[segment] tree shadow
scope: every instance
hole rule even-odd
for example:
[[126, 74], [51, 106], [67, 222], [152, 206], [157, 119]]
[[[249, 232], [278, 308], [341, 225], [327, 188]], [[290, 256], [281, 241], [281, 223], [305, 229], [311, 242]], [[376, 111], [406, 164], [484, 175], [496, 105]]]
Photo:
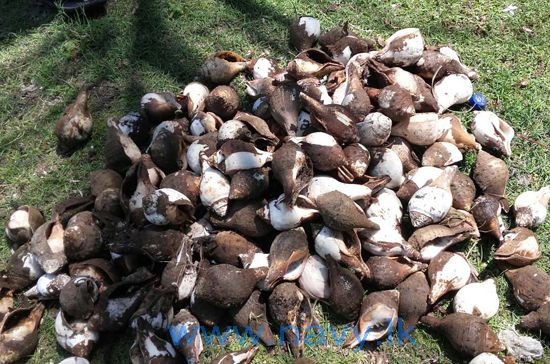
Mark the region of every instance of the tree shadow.
[[34, 0], [4, 0], [0, 2], [0, 14], [3, 14], [0, 18], [0, 45], [4, 46], [10, 43], [10, 40], [17, 36], [21, 36], [27, 34], [34, 29], [42, 25], [51, 21], [56, 16], [56, 11], [39, 4]]
[[[201, 61], [196, 50], [181, 38], [171, 33], [166, 22], [167, 14], [163, 14], [167, 9], [146, 0], [138, 0], [133, 19], [133, 34], [131, 34], [131, 45], [126, 58], [130, 70], [137, 70], [143, 68], [161, 71], [181, 83], [192, 80]], [[126, 100], [139, 100], [142, 95], [150, 91], [162, 91], [160, 90], [147, 90], [140, 75], [133, 73], [127, 80], [125, 89], [123, 91]], [[127, 106], [129, 110], [134, 109], [137, 103], [129, 102]]]
[[275, 23], [279, 27], [287, 28], [292, 16], [283, 15], [273, 7], [253, 0], [223, 0], [227, 5], [238, 12], [245, 20], [241, 24], [239, 31], [243, 31], [256, 43], [270, 48], [280, 57], [288, 56], [298, 52], [293, 52], [289, 48], [289, 42], [288, 37], [281, 39], [276, 32], [264, 32], [258, 27], [258, 23], [265, 20], [271, 23]]

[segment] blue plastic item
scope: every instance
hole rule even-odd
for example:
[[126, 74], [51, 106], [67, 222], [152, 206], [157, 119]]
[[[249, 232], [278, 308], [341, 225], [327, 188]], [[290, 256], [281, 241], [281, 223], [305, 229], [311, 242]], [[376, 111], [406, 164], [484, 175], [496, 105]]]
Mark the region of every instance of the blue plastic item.
[[481, 93], [479, 92], [475, 92], [471, 97], [468, 102], [475, 110], [480, 110], [484, 108], [487, 104], [487, 100], [485, 96]]

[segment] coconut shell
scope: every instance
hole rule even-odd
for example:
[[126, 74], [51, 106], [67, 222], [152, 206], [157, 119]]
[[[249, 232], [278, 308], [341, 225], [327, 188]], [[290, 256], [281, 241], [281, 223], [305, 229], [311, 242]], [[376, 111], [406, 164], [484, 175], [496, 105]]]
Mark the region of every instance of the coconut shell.
[[174, 119], [177, 111], [181, 109], [181, 106], [176, 99], [176, 96], [170, 92], [159, 92], [157, 93], [148, 93], [141, 98], [141, 105], [143, 114], [147, 116], [148, 120], [153, 124], [158, 124], [163, 121]]
[[547, 302], [550, 302], [550, 276], [543, 270], [537, 267], [530, 265], [524, 267], [506, 271], [505, 275], [512, 285], [514, 295], [519, 304], [526, 309], [530, 311], [536, 310]]
[[331, 310], [343, 318], [348, 321], [353, 321], [358, 318], [360, 311], [363, 294], [363, 288], [358, 278], [350, 271], [340, 266], [331, 256], [327, 256], [326, 260], [329, 271], [330, 291], [329, 301]]
[[36, 257], [39, 264], [46, 273], [54, 273], [62, 269], [67, 263], [67, 258], [64, 252], [64, 230], [62, 225], [58, 220], [54, 220], [45, 223], [39, 227], [33, 236], [29, 244], [30, 244], [31, 251]]
[[384, 47], [376, 56], [376, 58], [385, 64], [404, 67], [414, 64], [421, 58], [424, 47], [424, 40], [418, 28], [406, 28], [398, 31], [388, 38]]
[[346, 158], [346, 167], [352, 174], [354, 178], [356, 178], [364, 176], [368, 168], [370, 161], [370, 154], [368, 150], [362, 145], [358, 143], [354, 143], [345, 147], [343, 150]]
[[218, 86], [212, 90], [206, 99], [205, 104], [206, 110], [212, 112], [217, 115], [221, 118], [225, 120], [229, 120], [236, 114], [240, 104], [239, 97], [234, 89], [230, 86], [221, 85], [223, 86]]
[[142, 201], [143, 197], [154, 191], [161, 181], [165, 176], [164, 172], [153, 163], [149, 155], [144, 154], [139, 162], [135, 163], [127, 172], [122, 184], [120, 197], [125, 213], [129, 215], [132, 222], [137, 225], [143, 225], [145, 222], [145, 217], [143, 212]]
[[245, 236], [252, 238], [264, 237], [274, 229], [257, 215], [256, 211], [264, 207], [267, 201], [263, 200], [253, 200], [251, 201], [236, 201], [231, 204], [225, 217], [221, 218], [215, 215], [211, 215], [209, 220], [216, 227], [231, 229]]
[[75, 215], [70, 219], [64, 232], [63, 242], [65, 254], [70, 261], [79, 261], [96, 257], [100, 254], [103, 249], [104, 244], [101, 230], [102, 226], [97, 217], [92, 212], [84, 211]]
[[200, 176], [198, 176], [189, 171], [182, 170], [168, 175], [163, 179], [158, 188], [168, 188], [173, 189], [183, 194], [189, 198], [194, 205], [197, 205], [199, 198], [200, 193], [199, 188], [200, 180]]
[[319, 126], [322, 130], [331, 135], [340, 143], [347, 144], [359, 141], [357, 134], [357, 130], [356, 125], [359, 121], [358, 117], [354, 115], [351, 111], [340, 105], [333, 104], [325, 105], [303, 93], [300, 94], [300, 99], [305, 107], [309, 110], [311, 119], [314, 124]]
[[94, 171], [90, 175], [90, 180], [91, 192], [93, 196], [97, 196], [103, 191], [110, 188], [114, 188], [116, 189], [120, 188], [122, 181], [122, 177], [116, 171], [108, 169], [102, 169]]
[[414, 75], [414, 79], [416, 84], [416, 92], [412, 93], [412, 98], [417, 112], [437, 112], [437, 102], [434, 96], [433, 97], [432, 87], [428, 84], [420, 77], [418, 75]]
[[326, 226], [335, 230], [342, 231], [349, 231], [355, 228], [360, 228], [377, 229], [380, 227], [377, 224], [368, 219], [363, 210], [350, 198], [346, 195], [338, 191], [333, 191], [317, 197], [316, 204]]
[[539, 244], [534, 233], [529, 229], [521, 227], [517, 227], [504, 233], [504, 239], [502, 243], [494, 253], [494, 259], [519, 267], [531, 264], [540, 258], [542, 254]]
[[422, 57], [419, 62], [412, 66], [410, 71], [431, 82], [432, 80], [436, 81], [445, 76], [458, 73], [465, 74], [472, 78], [474, 77], [475, 72], [469, 69], [456, 60], [451, 58], [436, 50], [432, 49], [427, 49], [422, 53]]
[[34, 351], [38, 344], [39, 336], [38, 332], [43, 313], [45, 309], [44, 305], [40, 303], [33, 306], [25, 308], [19, 308], [7, 313], [0, 324], [0, 334], [2, 338], [0, 342], [0, 362], [5, 363], [13, 363], [18, 361], [33, 354]]
[[137, 112], [130, 112], [118, 119], [118, 122], [109, 121], [110, 126], [113, 126], [120, 130], [123, 134], [129, 137], [134, 141], [136, 145], [140, 147], [147, 143], [150, 137], [149, 132], [150, 134], [151, 125], [145, 116]]
[[348, 26], [349, 28], [348, 20], [341, 26], [337, 26], [327, 31], [320, 35], [318, 41], [319, 45], [323, 48], [329, 45], [334, 44], [339, 40], [344, 37], [350, 35], [354, 35], [354, 32], [349, 31]]
[[327, 265], [323, 259], [317, 255], [310, 255], [306, 261], [305, 261], [303, 270], [298, 280], [300, 288], [306, 292], [312, 299], [326, 299], [330, 296], [329, 273]]
[[228, 264], [217, 264], [201, 270], [197, 282], [194, 293], [196, 297], [222, 309], [234, 308], [242, 306], [250, 296], [253, 291], [256, 284], [259, 280], [265, 278], [265, 271], [261, 269], [240, 269]]
[[421, 320], [421, 322], [431, 328], [435, 329], [443, 334], [457, 352], [468, 357], [474, 357], [484, 352], [493, 353], [497, 353], [504, 350], [504, 346], [499, 340], [497, 336], [487, 324], [479, 317], [464, 313], [452, 313], [439, 320], [432, 316], [424, 316]]
[[459, 74], [453, 74], [440, 79], [433, 87], [433, 94], [437, 101], [439, 106], [439, 111], [440, 113], [446, 110], [450, 107], [454, 105], [465, 103], [470, 99], [473, 93], [473, 84], [467, 76]]
[[174, 190], [168, 189], [159, 189], [154, 191], [143, 197], [143, 204], [144, 214], [148, 222], [157, 225], [167, 225], [184, 226], [190, 224], [194, 221], [194, 216], [195, 208], [192, 202], [184, 195]]
[[442, 117], [435, 113], [419, 113], [410, 117], [410, 120], [405, 120], [396, 124], [392, 128], [391, 135], [402, 137], [412, 144], [417, 145], [427, 146], [431, 145], [441, 138], [451, 127], [450, 118]]
[[44, 222], [44, 215], [36, 208], [29, 205], [25, 205], [18, 207], [16, 211], [12, 213], [8, 219], [6, 219], [6, 226], [5, 228], [6, 234], [10, 241], [17, 245], [21, 245], [30, 241], [34, 233]]
[[437, 243], [441, 239], [447, 239], [455, 235], [454, 231], [446, 226], [437, 224], [426, 226], [416, 229], [410, 237], [409, 236], [408, 242], [413, 248], [420, 252], [424, 247], [430, 244]]
[[266, 278], [263, 283], [268, 289], [272, 289], [280, 280], [296, 280], [301, 274], [309, 255], [307, 237], [303, 228], [300, 228], [284, 231], [277, 235], [271, 244], [269, 252], [269, 267]]
[[274, 178], [282, 185], [285, 195], [285, 201], [290, 207], [295, 203], [299, 193], [309, 182], [313, 176], [313, 166], [311, 160], [298, 144], [291, 142], [286, 142], [273, 153], [272, 169]]
[[[180, 340], [177, 343], [176, 340], [172, 339], [174, 346], [185, 359], [185, 362], [198, 363], [199, 361], [199, 356], [203, 349], [202, 338], [196, 336], [189, 340]], [[176, 327], [179, 329], [186, 328], [190, 332], [199, 332], [200, 328], [200, 325], [195, 313], [191, 314], [192, 307], [189, 307], [189, 310], [185, 309], [180, 309], [170, 322], [170, 327]]]
[[93, 124], [88, 105], [88, 99], [90, 92], [89, 88], [80, 91], [74, 103], [70, 104], [65, 110], [57, 122], [54, 132], [58, 140], [58, 149], [61, 154], [66, 153], [70, 155], [72, 150], [87, 140], [91, 135]]
[[333, 94], [337, 88], [341, 86], [346, 80], [346, 75], [345, 70], [341, 69], [341, 70], [334, 71], [329, 74], [328, 77], [326, 84], [327, 90], [329, 94]]
[[318, 49], [310, 48], [304, 50], [297, 55], [295, 59], [290, 62], [287, 66], [287, 72], [293, 77], [297, 79], [309, 78], [312, 77], [321, 78], [333, 72], [343, 69], [343, 65], [333, 59], [328, 54]]
[[253, 115], [240, 111], [239, 110], [233, 118], [234, 120], [238, 120], [246, 124], [250, 129], [254, 131], [251, 138], [254, 143], [258, 146], [257, 142], [262, 141], [267, 144], [275, 146], [279, 144], [279, 138], [274, 134], [273, 134], [265, 120], [260, 117]]
[[105, 214], [114, 216], [122, 218], [124, 214], [121, 204], [120, 197], [120, 188], [111, 188], [104, 190], [95, 198], [94, 205], [94, 212], [99, 215], [103, 215]]
[[359, 72], [352, 73], [351, 70], [348, 74], [348, 85], [342, 105], [348, 110], [357, 118], [360, 120], [364, 119], [372, 110], [372, 106], [370, 102], [370, 98], [367, 92], [363, 86], [362, 75], [358, 74], [363, 70], [359, 70]]
[[450, 118], [451, 128], [445, 133], [442, 136], [438, 141], [443, 142], [448, 142], [453, 144], [458, 147], [461, 151], [472, 150], [480, 150], [480, 145], [476, 141], [475, 137], [471, 134], [469, 134], [461, 122], [459, 118], [452, 114], [444, 114], [443, 117]]
[[547, 336], [550, 336], [550, 303], [545, 303], [547, 304], [542, 305], [539, 309], [521, 317], [519, 325], [520, 328], [536, 331], [540, 330], [541, 332]]
[[271, 114], [269, 108], [269, 104], [267, 100], [267, 96], [261, 96], [253, 103], [251, 111], [253, 115], [263, 119], [266, 120], [271, 118]]
[[499, 201], [491, 195], [482, 195], [475, 200], [471, 210], [472, 214], [474, 217], [481, 233], [487, 233], [500, 240], [502, 240], [502, 233], [504, 229], [500, 214], [501, 208]]
[[69, 266], [69, 272], [72, 277], [76, 277], [80, 276], [89, 277], [95, 280], [95, 281], [99, 286], [99, 292], [103, 292], [112, 284], [120, 281], [120, 274], [112, 262], [102, 258], [94, 258], [82, 262], [74, 263]]
[[112, 252], [119, 254], [136, 254], [145, 256], [150, 259], [157, 262], [165, 262], [171, 260], [176, 254], [185, 236], [180, 230], [168, 229], [153, 226], [149, 226], [142, 230], [132, 229], [121, 229], [111, 238], [109, 247]]
[[392, 126], [392, 120], [386, 116], [379, 112], [375, 112], [368, 115], [357, 125], [359, 138], [361, 144], [367, 147], [380, 146], [384, 144], [388, 139], [390, 135]]
[[230, 264], [237, 267], [241, 266], [239, 256], [241, 254], [261, 252], [259, 248], [240, 234], [230, 231], [222, 231], [214, 235], [210, 235], [199, 239], [201, 245], [205, 255], [210, 259], [223, 264]]
[[404, 327], [414, 326], [418, 322], [419, 318], [428, 312], [428, 297], [430, 290], [428, 282], [424, 273], [422, 272], [417, 272], [411, 275], [397, 286], [396, 289], [400, 293], [399, 306], [399, 317], [404, 320]]
[[421, 188], [413, 194], [408, 203], [409, 214], [411, 222], [414, 227], [419, 227], [440, 222], [448, 213], [452, 205], [452, 195], [450, 189], [450, 184], [457, 169], [457, 166], [445, 167], [444, 173], [429, 184]]
[[388, 145], [387, 147], [396, 153], [401, 161], [403, 165], [403, 172], [407, 173], [412, 170], [420, 167], [420, 161], [418, 157], [412, 148], [411, 144], [404, 139], [400, 137], [395, 136], [391, 136], [387, 141]]
[[386, 187], [392, 189], [398, 188], [404, 181], [402, 162], [397, 153], [390, 149], [382, 147], [377, 147], [373, 148], [370, 148], [371, 160], [367, 174], [370, 176], [376, 176], [380, 177], [384, 176], [388, 176], [390, 179]]
[[229, 83], [238, 73], [244, 71], [247, 67], [247, 63], [245, 59], [237, 53], [229, 51], [220, 51], [209, 56], [201, 66], [199, 70], [199, 75], [206, 83], [225, 84]]
[[152, 288], [153, 274], [148, 271], [144, 268], [140, 268], [134, 273], [124, 278], [123, 280], [112, 285], [106, 290], [100, 294], [97, 304], [94, 307], [94, 311], [89, 320], [91, 327], [98, 331], [119, 331], [128, 325], [130, 319], [134, 313], [139, 307], [144, 297]]
[[377, 102], [379, 107], [379, 111], [390, 118], [393, 122], [405, 121], [415, 114], [414, 104], [410, 93], [397, 85], [390, 85], [383, 88], [377, 98]]
[[52, 216], [57, 216], [62, 225], [66, 225], [71, 218], [78, 213], [84, 211], [91, 210], [94, 204], [94, 200], [93, 196], [87, 196], [83, 197], [78, 196], [74, 197], [70, 197], [63, 201], [55, 205], [52, 210]]
[[3, 289], [0, 289], [0, 323], [5, 316], [5, 315], [13, 309], [14, 305], [13, 295], [13, 291], [10, 290], [5, 288], [1, 288]]
[[29, 242], [18, 247], [10, 257], [6, 270], [0, 277], [0, 288], [5, 288], [16, 291], [25, 288], [35, 282], [44, 273], [35, 255], [31, 251], [31, 247]]
[[536, 227], [543, 224], [548, 214], [547, 206], [550, 201], [550, 186], [546, 186], [537, 191], [527, 191], [522, 193], [515, 198], [513, 209], [515, 222], [517, 226], [528, 227]]
[[343, 64], [347, 64], [351, 57], [359, 53], [366, 53], [374, 47], [374, 42], [369, 39], [363, 39], [353, 35], [346, 35], [333, 44], [325, 46], [336, 61], [338, 61]]
[[200, 157], [202, 152], [206, 157], [210, 157], [216, 152], [219, 136], [217, 132], [212, 133], [208, 133], [201, 136], [190, 144], [187, 149], [186, 156], [188, 166], [195, 174], [200, 175], [202, 172], [202, 165]]
[[261, 168], [267, 163], [272, 160], [272, 153], [260, 150], [251, 143], [240, 140], [226, 140], [219, 148], [213, 159], [217, 159], [216, 163], [214, 166], [226, 175], [231, 176], [241, 170]]
[[313, 318], [311, 305], [306, 294], [293, 283], [284, 283], [277, 285], [269, 297], [269, 309], [270, 315], [274, 322], [281, 327], [293, 325], [293, 330], [284, 330], [284, 336], [285, 342], [289, 343], [290, 349], [292, 353], [295, 357], [301, 357], [306, 330], [312, 323]]
[[424, 270], [427, 266], [426, 264], [411, 261], [401, 257], [393, 258], [382, 256], [371, 256], [366, 262], [367, 265], [372, 273], [372, 277], [371, 279], [373, 284], [382, 289], [393, 289], [410, 275], [420, 270]]
[[451, 183], [451, 192], [453, 196], [453, 208], [470, 211], [476, 194], [476, 188], [474, 183], [470, 177], [461, 172], [457, 171], [454, 176]]
[[231, 315], [233, 320], [241, 330], [248, 328], [252, 329], [255, 334], [258, 335], [263, 344], [267, 346], [271, 346], [275, 345], [276, 341], [267, 319], [266, 302], [261, 296], [260, 291], [255, 290], [250, 296], [244, 305], [240, 308], [232, 311]]
[[300, 50], [312, 47], [315, 43], [320, 34], [320, 25], [319, 20], [312, 17], [304, 16], [302, 17], [295, 18], [290, 22], [289, 30], [290, 42], [294, 48]]
[[231, 179], [231, 183], [229, 197], [230, 200], [245, 200], [258, 198], [264, 195], [269, 186], [269, 168], [257, 168], [259, 169], [242, 170], [233, 175]]
[[268, 100], [270, 108], [271, 116], [284, 131], [289, 136], [294, 136], [297, 131], [297, 123], [301, 109], [301, 105], [299, 97], [300, 91], [297, 85], [288, 84], [276, 85], [268, 96]]
[[227, 310], [215, 306], [204, 299], [197, 297], [193, 296], [190, 304], [189, 308], [191, 312], [200, 322], [202, 324], [208, 327], [212, 327], [225, 320], [227, 314]]
[[491, 155], [481, 149], [478, 154], [476, 163], [473, 174], [473, 179], [476, 183], [483, 193], [494, 196], [498, 198], [503, 198], [505, 195], [505, 190], [509, 177], [508, 167], [504, 161]]
[[259, 350], [259, 346], [249, 346], [239, 351], [233, 352], [229, 352], [225, 354], [220, 355], [214, 359], [213, 363], [217, 364], [220, 363], [225, 363], [228, 359], [233, 361], [235, 357], [240, 358], [244, 358], [245, 362], [248, 361], [252, 361], [255, 356]]
[[468, 233], [470, 237], [478, 237], [480, 236], [477, 224], [473, 215], [465, 210], [459, 210], [454, 208], [450, 208], [449, 212], [445, 218], [439, 223], [452, 229], [456, 233]]
[[191, 134], [195, 136], [203, 135], [207, 133], [216, 132], [223, 122], [221, 118], [215, 114], [211, 112], [204, 112], [200, 111], [195, 114], [191, 120], [189, 129]]
[[332, 100], [328, 94], [325, 86], [321, 84], [320, 80], [314, 77], [309, 78], [305, 78], [297, 81], [297, 84], [300, 88], [303, 93], [316, 100], [324, 104], [328, 104], [332, 102]]
[[370, 292], [363, 300], [360, 315], [357, 323], [353, 330], [358, 335], [349, 335], [343, 346], [349, 348], [354, 348], [363, 341], [370, 342], [378, 341], [391, 334], [397, 326], [398, 316], [398, 305], [400, 293], [395, 290], [388, 290], [384, 291]]
[[436, 302], [448, 292], [460, 289], [468, 283], [472, 275], [471, 267], [466, 259], [462, 254], [443, 251], [434, 257], [430, 262], [427, 273], [428, 278], [430, 282], [431, 289], [428, 302], [432, 304]]
[[445, 167], [460, 162], [463, 158], [462, 154], [455, 145], [447, 142], [436, 142], [427, 149], [424, 153], [422, 157], [422, 165], [426, 166]]
[[106, 136], [104, 152], [105, 166], [120, 173], [125, 173], [131, 165], [139, 161], [141, 154], [140, 149], [130, 137], [124, 134], [117, 128], [113, 126], [113, 122], [111, 119], [108, 123], [107, 135]]
[[150, 155], [153, 162], [165, 173], [170, 173], [187, 168], [186, 147], [183, 137], [184, 133], [184, 129], [179, 120], [172, 120], [161, 123], [154, 131], [153, 139], [148, 148], [148, 152]]
[[419, 167], [421, 168], [414, 169], [408, 172], [405, 178], [404, 182], [400, 187], [396, 194], [400, 199], [404, 201], [408, 201], [414, 194], [417, 191], [421, 188], [431, 183], [440, 176], [444, 171], [435, 167]]
[[314, 133], [308, 135], [313, 135], [316, 137], [311, 137], [311, 143], [307, 140], [300, 145], [311, 160], [314, 168], [320, 171], [332, 171], [344, 165], [346, 161], [345, 159], [345, 155], [342, 149], [331, 136], [331, 138], [335, 143], [329, 146], [319, 144], [315, 144], [316, 138], [319, 134], [329, 135], [325, 133]]
[[60, 290], [59, 301], [61, 308], [65, 314], [75, 319], [81, 319], [83, 320], [89, 318], [93, 312], [94, 306], [98, 299], [98, 285], [93, 278], [87, 277], [75, 277]]

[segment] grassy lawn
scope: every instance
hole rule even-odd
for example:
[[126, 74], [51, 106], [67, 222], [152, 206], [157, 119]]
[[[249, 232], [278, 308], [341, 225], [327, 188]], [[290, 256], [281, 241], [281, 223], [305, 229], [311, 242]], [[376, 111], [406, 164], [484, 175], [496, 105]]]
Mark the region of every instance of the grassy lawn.
[[[149, 91], [177, 91], [194, 78], [198, 66], [209, 53], [220, 50], [232, 50], [245, 55], [266, 55], [286, 64], [294, 54], [288, 47], [287, 25], [289, 18], [299, 14], [318, 16], [325, 30], [349, 19], [353, 31], [365, 37], [386, 37], [402, 27], [419, 27], [429, 45], [449, 44], [461, 54], [465, 63], [478, 69], [480, 76], [474, 87], [489, 99], [488, 109], [494, 111], [513, 126], [518, 136], [513, 141], [513, 156], [507, 160], [512, 175], [506, 192], [511, 203], [520, 192], [550, 185], [550, 18], [550, 0], [529, 0], [513, 3], [519, 7], [514, 16], [502, 11], [511, 0], [461, 1], [433, 0], [373, 1], [213, 0], [124, 0], [112, 1], [106, 16], [95, 19], [71, 19], [34, 6], [32, 0], [2, 0], [0, 4], [0, 164], [0, 222], [16, 207], [23, 204], [33, 204], [48, 214], [55, 203], [71, 195], [86, 193], [88, 173], [103, 165], [103, 143], [108, 117], [118, 118], [129, 111], [138, 109], [140, 96]], [[67, 159], [58, 158], [53, 128], [62, 111], [76, 96], [80, 87], [93, 84], [90, 106], [95, 123], [92, 140], [82, 149]], [[489, 322], [497, 330], [514, 326], [524, 312], [515, 302], [506, 280], [490, 259], [495, 245], [490, 240], [460, 245], [480, 272], [481, 278], [496, 277], [501, 301], [500, 313]], [[414, 332], [416, 345], [403, 346], [384, 344], [381, 350], [386, 352], [391, 363], [440, 363], [463, 362], [442, 339], [420, 329]], [[53, 330], [54, 312], [50, 312], [42, 324], [39, 346], [29, 363], [56, 363], [67, 355], [56, 343]], [[93, 358], [94, 363], [127, 363], [131, 337], [126, 334], [105, 336]], [[306, 355], [321, 363], [347, 363], [370, 362], [366, 352], [342, 351], [330, 339], [327, 346], [307, 348]], [[536, 264], [550, 272], [550, 218], [536, 232], [545, 254]], [[285, 363], [293, 361], [282, 348], [269, 353], [262, 349], [254, 362]], [[5, 241], [0, 241], [0, 261], [4, 267], [10, 254]], [[205, 361], [226, 350], [218, 346], [206, 348]], [[315, 309], [326, 324], [330, 313], [319, 304]], [[544, 341], [547, 353], [540, 363], [550, 363], [549, 339], [539, 338]], [[471, 119], [471, 113], [459, 115], [468, 123]], [[239, 345], [233, 340], [227, 347], [235, 350]], [[109, 351], [101, 348], [114, 341]]]

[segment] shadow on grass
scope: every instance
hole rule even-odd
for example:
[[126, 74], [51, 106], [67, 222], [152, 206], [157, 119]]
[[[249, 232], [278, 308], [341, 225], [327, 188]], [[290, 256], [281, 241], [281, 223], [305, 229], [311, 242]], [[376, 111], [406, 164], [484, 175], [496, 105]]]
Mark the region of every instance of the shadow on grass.
[[[172, 34], [167, 23], [166, 8], [157, 5], [147, 0], [138, 0], [138, 5], [135, 12], [132, 27], [132, 34], [127, 34], [132, 39], [127, 58], [130, 70], [137, 70], [144, 67], [156, 69], [168, 75], [182, 84], [192, 79], [201, 61], [196, 50], [176, 34]], [[150, 91], [162, 91], [160, 90], [146, 90], [140, 75], [133, 74], [128, 79], [124, 93], [127, 100], [138, 100], [141, 96]], [[127, 105], [130, 109], [135, 107], [135, 102], [131, 105]]]
[[265, 20], [272, 23], [276, 23], [280, 27], [287, 28], [289, 23], [295, 12], [295, 9], [288, 9], [289, 15], [282, 14], [272, 6], [252, 0], [223, 0], [227, 5], [235, 10], [242, 15], [245, 20], [242, 24], [242, 29], [238, 30], [243, 31], [254, 40], [254, 42], [270, 48], [275, 52], [277, 56], [288, 56], [292, 53], [298, 53], [291, 51], [291, 47], [288, 39], [281, 39], [277, 37], [277, 33], [264, 31], [258, 28], [257, 22]]
[[39, 4], [34, 0], [4, 0], [0, 2], [0, 27], [0, 46], [7, 46], [15, 36], [24, 36], [34, 29], [51, 21], [55, 16], [56, 12], [48, 7]]

